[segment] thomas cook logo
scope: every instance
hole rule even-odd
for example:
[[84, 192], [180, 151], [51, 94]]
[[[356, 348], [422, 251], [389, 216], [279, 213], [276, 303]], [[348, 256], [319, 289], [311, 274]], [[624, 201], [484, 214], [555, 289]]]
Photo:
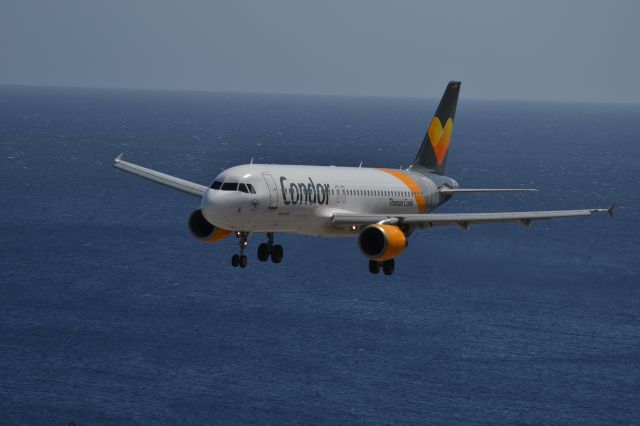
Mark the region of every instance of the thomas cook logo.
[[259, 205], [259, 204], [258, 200], [254, 199], [250, 201], [250, 207], [252, 211], [256, 211]]
[[447, 119], [445, 126], [443, 127], [439, 118], [438, 117], [434, 117], [429, 127], [428, 131], [429, 139], [435, 154], [437, 164], [442, 165], [446, 156], [452, 134], [453, 122], [451, 118]]

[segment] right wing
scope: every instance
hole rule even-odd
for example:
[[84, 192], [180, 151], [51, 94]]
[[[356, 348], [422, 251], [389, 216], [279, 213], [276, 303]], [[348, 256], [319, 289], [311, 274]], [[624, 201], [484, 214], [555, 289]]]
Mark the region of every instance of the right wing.
[[436, 226], [446, 226], [457, 225], [467, 230], [470, 225], [508, 222], [519, 222], [528, 227], [533, 221], [568, 217], [589, 216], [595, 213], [606, 212], [612, 215], [613, 207], [606, 209], [592, 209], [545, 211], [515, 212], [475, 213], [448, 213], [440, 214], [436, 213], [420, 214], [377, 215], [348, 213], [334, 213], [331, 222], [333, 226], [356, 226], [365, 225], [387, 221], [393, 221], [415, 226], [421, 228]]
[[114, 159], [114, 167], [132, 174], [139, 176], [192, 195], [202, 197], [207, 189], [207, 187], [202, 185], [185, 180], [140, 166], [123, 160], [123, 152]]

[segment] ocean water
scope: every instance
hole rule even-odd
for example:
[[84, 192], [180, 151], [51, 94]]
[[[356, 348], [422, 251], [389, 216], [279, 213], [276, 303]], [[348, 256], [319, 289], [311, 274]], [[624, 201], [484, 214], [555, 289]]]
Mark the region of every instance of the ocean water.
[[128, 160], [207, 185], [221, 169], [246, 162], [352, 165], [399, 167], [412, 161], [438, 101], [433, 99], [354, 98], [18, 87], [0, 86], [0, 424], [467, 424], [640, 423], [640, 105], [468, 101], [462, 92], [446, 173], [468, 187], [536, 187], [540, 193], [456, 196], [438, 211], [453, 212], [608, 207], [616, 201], [615, 219], [604, 215], [536, 223], [530, 228], [512, 224], [426, 230], [413, 235], [408, 249], [398, 258], [393, 278], [371, 275], [354, 239], [329, 239], [276, 235], [286, 252], [283, 264], [259, 263], [254, 252], [264, 236], [252, 236], [248, 269], [231, 268], [229, 258], [238, 249], [234, 238], [212, 246], [195, 241], [186, 228], [187, 215], [200, 204], [198, 199], [115, 170], [111, 160], [123, 150]]

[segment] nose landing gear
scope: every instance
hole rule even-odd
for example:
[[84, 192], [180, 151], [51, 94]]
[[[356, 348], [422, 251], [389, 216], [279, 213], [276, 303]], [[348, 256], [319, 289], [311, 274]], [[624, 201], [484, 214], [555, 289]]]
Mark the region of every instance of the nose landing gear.
[[264, 262], [268, 261], [270, 256], [273, 263], [280, 263], [283, 258], [283, 248], [281, 245], [273, 244], [273, 233], [267, 233], [268, 241], [267, 243], [261, 243], [258, 248], [258, 257], [259, 261]]
[[235, 235], [239, 238], [240, 252], [239, 254], [233, 254], [231, 261], [233, 267], [239, 267], [244, 268], [248, 265], [248, 260], [247, 256], [243, 254], [244, 250], [248, 243], [247, 241], [250, 233], [246, 232], [239, 232]]
[[369, 271], [373, 274], [378, 274], [382, 266], [383, 273], [386, 275], [392, 275], [395, 269], [395, 261], [393, 258], [382, 262], [374, 260], [369, 260]]

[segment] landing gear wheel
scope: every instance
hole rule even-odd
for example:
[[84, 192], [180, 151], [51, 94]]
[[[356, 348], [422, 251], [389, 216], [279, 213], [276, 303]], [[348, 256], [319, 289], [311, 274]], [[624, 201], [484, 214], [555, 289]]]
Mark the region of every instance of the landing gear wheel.
[[276, 263], [280, 263], [282, 261], [283, 257], [283, 247], [280, 245], [273, 245], [271, 252], [271, 258], [272, 262]]
[[259, 261], [264, 262], [266, 262], [269, 258], [270, 251], [269, 249], [269, 245], [266, 243], [261, 243], [258, 247], [258, 257]]
[[383, 262], [382, 266], [384, 274], [387, 275], [392, 275], [394, 271], [395, 267], [395, 261], [393, 258]]
[[236, 237], [239, 238], [239, 242], [240, 250], [239, 254], [234, 254], [231, 260], [232, 266], [235, 267], [239, 266], [242, 268], [246, 268], [248, 261], [247, 256], [243, 254], [246, 247], [248, 243], [248, 239], [250, 234], [249, 232], [236, 232]]
[[380, 270], [380, 263], [377, 261], [373, 260], [369, 260], [369, 271], [373, 274], [378, 274]]

